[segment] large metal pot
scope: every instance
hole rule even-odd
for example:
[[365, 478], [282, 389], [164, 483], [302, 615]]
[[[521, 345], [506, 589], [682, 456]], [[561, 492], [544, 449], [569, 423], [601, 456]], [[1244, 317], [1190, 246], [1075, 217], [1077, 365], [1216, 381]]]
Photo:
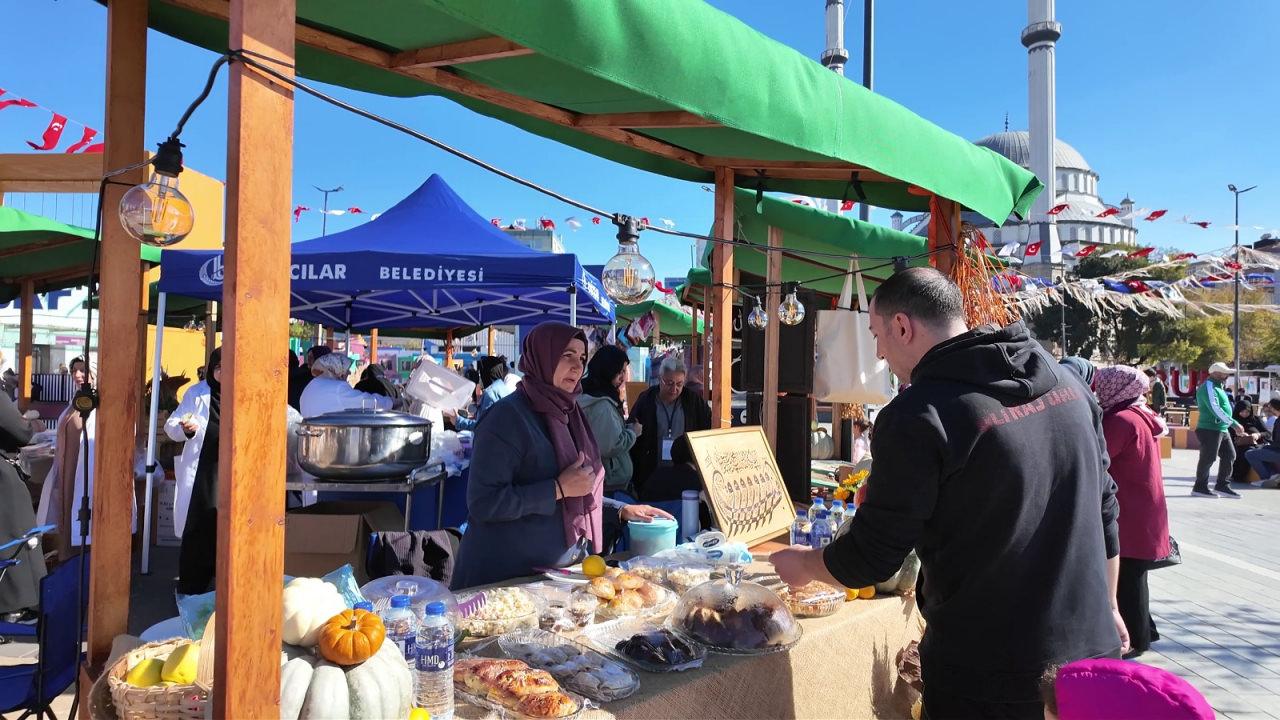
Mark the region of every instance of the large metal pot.
[[427, 463], [430, 450], [431, 422], [427, 419], [405, 413], [392, 411], [352, 409], [304, 419], [299, 427], [298, 461], [303, 470], [321, 480], [341, 481], [362, 480], [381, 480], [404, 476]]

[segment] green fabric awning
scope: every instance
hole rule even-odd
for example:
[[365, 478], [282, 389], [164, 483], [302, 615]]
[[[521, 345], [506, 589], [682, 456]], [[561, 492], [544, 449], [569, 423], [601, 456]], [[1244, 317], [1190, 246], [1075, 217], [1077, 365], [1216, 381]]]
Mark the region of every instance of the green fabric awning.
[[[82, 286], [86, 283], [93, 252], [93, 230], [64, 223], [9, 207], [0, 206], [0, 302], [8, 302], [20, 296], [22, 282], [33, 279], [36, 293], [41, 293], [65, 288]], [[140, 245], [140, 260], [158, 264], [161, 251], [156, 248]]]
[[[696, 182], [711, 182], [715, 166], [736, 167], [740, 185], [755, 188], [758, 170], [775, 170], [767, 189], [834, 198], [864, 198], [876, 206], [920, 211], [928, 208], [928, 198], [908, 193], [911, 184], [955, 201], [1000, 225], [1012, 214], [1023, 216], [1042, 187], [1034, 175], [1003, 157], [935, 125], [888, 98], [873, 93], [701, 0], [588, 1], [584, 0], [403, 0], [393, 3], [331, 2], [299, 2], [297, 23], [310, 29], [297, 47], [297, 70], [301, 76], [376, 94], [395, 96], [439, 95], [533, 133], [630, 166]], [[149, 22], [158, 31], [218, 52], [227, 51], [226, 11], [216, 4], [206, 14], [151, 0]], [[787, 179], [778, 164], [810, 163], [809, 169], [830, 169], [823, 180]], [[589, 131], [592, 115], [685, 112], [686, 116], [608, 118]], [[496, 42], [508, 51], [465, 50], [456, 45], [464, 41]], [[637, 146], [653, 138], [678, 151], [673, 158]], [[875, 174], [856, 187], [850, 180], [858, 167]], [[406, 58], [399, 53], [429, 48], [429, 58]], [[511, 109], [512, 99], [526, 102], [522, 112]], [[408, 62], [436, 63], [435, 67], [405, 67]]]
[[[618, 317], [635, 320], [651, 310], [657, 314], [660, 334], [665, 336], [676, 337], [689, 337], [694, 334], [693, 323], [693, 317], [688, 313], [655, 300], [651, 300], [633, 305], [617, 305], [616, 312]], [[698, 321], [698, 332], [701, 332], [703, 323]]]

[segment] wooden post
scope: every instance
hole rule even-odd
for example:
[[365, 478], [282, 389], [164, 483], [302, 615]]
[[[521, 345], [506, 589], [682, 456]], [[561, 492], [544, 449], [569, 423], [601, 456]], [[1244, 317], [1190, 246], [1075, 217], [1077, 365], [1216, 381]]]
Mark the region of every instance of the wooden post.
[[205, 348], [205, 359], [207, 360], [208, 357], [217, 346], [218, 303], [210, 301], [206, 303], [206, 314], [204, 326]]
[[492, 356], [496, 355], [496, 327], [490, 326], [487, 330], [487, 355]]
[[931, 262], [936, 269], [950, 277], [954, 274], [960, 240], [961, 221], [960, 206], [953, 201], [934, 196], [930, 204], [931, 216], [928, 231], [928, 249], [932, 251], [951, 244], [952, 248], [931, 255]]
[[454, 342], [453, 330], [446, 330], [446, 343], [444, 353], [444, 363], [445, 367], [452, 369], [454, 350], [453, 346]]
[[31, 399], [34, 356], [34, 321], [33, 314], [35, 302], [34, 280], [26, 280], [21, 283], [19, 341], [18, 345], [19, 409], [25, 411], [30, 407]]
[[699, 330], [700, 304], [695, 301], [691, 305], [691, 309], [693, 317], [692, 325], [693, 333], [691, 340], [690, 356], [692, 364], [703, 364], [701, 349], [702, 339], [702, 332]]
[[[126, 187], [108, 185], [103, 201], [99, 329], [100, 346], [98, 371], [100, 406], [96, 413], [95, 478], [92, 505], [87, 647], [89, 672], [95, 678], [108, 658], [114, 636], [127, 632], [131, 569], [131, 522], [134, 493], [134, 458], [141, 392], [139, 368], [145, 364], [138, 343], [139, 288], [142, 281], [138, 242], [125, 231], [115, 214]], [[105, 100], [103, 169], [109, 172], [144, 160], [144, 132], [148, 9], [146, 0], [114, 0], [107, 5], [107, 71]], [[115, 178], [132, 185], [146, 180], [144, 168]]]
[[[717, 242], [712, 253], [712, 286], [708, 300], [713, 309], [715, 322], [711, 353], [708, 357], [712, 379], [712, 428], [730, 428], [732, 392], [730, 379], [732, 336], [732, 290], [729, 286], [734, 276], [733, 247], [723, 242]], [[734, 170], [718, 166], [715, 170], [715, 234], [717, 238], [728, 241], [734, 239]]]
[[370, 331], [368, 347], [369, 357], [369, 363], [372, 365], [378, 364], [379, 336], [379, 332], [377, 328], [375, 328]]
[[[762, 405], [761, 415], [766, 437], [776, 453], [777, 445], [780, 322], [778, 318], [777, 309], [781, 302], [782, 253], [766, 252], [766, 278], [767, 288], [762, 300], [770, 317], [765, 329]], [[768, 230], [768, 248], [780, 248], [784, 242], [782, 230], [771, 226]]]
[[[231, 63], [228, 93], [227, 229], [224, 262], [224, 350], [222, 358], [223, 408], [219, 462], [216, 657], [212, 716], [223, 718], [265, 718], [278, 716], [284, 530], [287, 374], [278, 349], [287, 345], [290, 298], [290, 220], [293, 148], [293, 90], [242, 64]], [[230, 0], [229, 45], [265, 58], [277, 72], [290, 73], [294, 63], [296, 6], [294, 0]]]

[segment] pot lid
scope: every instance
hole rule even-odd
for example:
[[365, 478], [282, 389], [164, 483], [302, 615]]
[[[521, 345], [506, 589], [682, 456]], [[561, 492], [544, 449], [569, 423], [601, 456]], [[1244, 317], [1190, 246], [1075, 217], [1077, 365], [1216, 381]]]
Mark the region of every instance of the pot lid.
[[431, 420], [404, 412], [370, 409], [360, 409], [356, 408], [328, 413], [304, 419], [302, 425], [339, 427], [343, 426], [364, 427], [414, 427], [431, 426]]

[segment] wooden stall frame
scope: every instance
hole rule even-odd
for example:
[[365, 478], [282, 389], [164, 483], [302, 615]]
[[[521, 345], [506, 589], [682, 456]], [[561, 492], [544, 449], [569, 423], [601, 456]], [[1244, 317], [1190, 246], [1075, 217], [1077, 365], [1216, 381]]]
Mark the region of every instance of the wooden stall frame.
[[729, 286], [734, 276], [733, 247], [726, 242], [734, 240], [734, 170], [720, 167], [715, 169], [715, 236], [724, 242], [715, 243], [712, 252], [712, 285], [708, 290], [708, 303], [713, 309], [713, 347], [708, 360], [712, 391], [712, 428], [730, 428], [732, 395], [731, 382], [732, 298], [732, 290]]
[[[766, 277], [767, 285], [763, 300], [770, 318], [765, 330], [761, 416], [765, 434], [772, 449], [776, 454], [777, 442], [780, 330], [780, 321], [777, 316], [777, 309], [781, 302], [782, 256], [780, 252], [767, 252]], [[769, 248], [780, 248], [783, 243], [783, 233], [779, 228], [769, 227], [767, 243]]]
[[27, 279], [22, 283], [20, 301], [21, 305], [20, 314], [19, 341], [17, 351], [17, 358], [19, 381], [19, 409], [24, 411], [29, 408], [32, 398], [32, 386], [34, 355], [34, 309], [35, 301], [34, 280]]

